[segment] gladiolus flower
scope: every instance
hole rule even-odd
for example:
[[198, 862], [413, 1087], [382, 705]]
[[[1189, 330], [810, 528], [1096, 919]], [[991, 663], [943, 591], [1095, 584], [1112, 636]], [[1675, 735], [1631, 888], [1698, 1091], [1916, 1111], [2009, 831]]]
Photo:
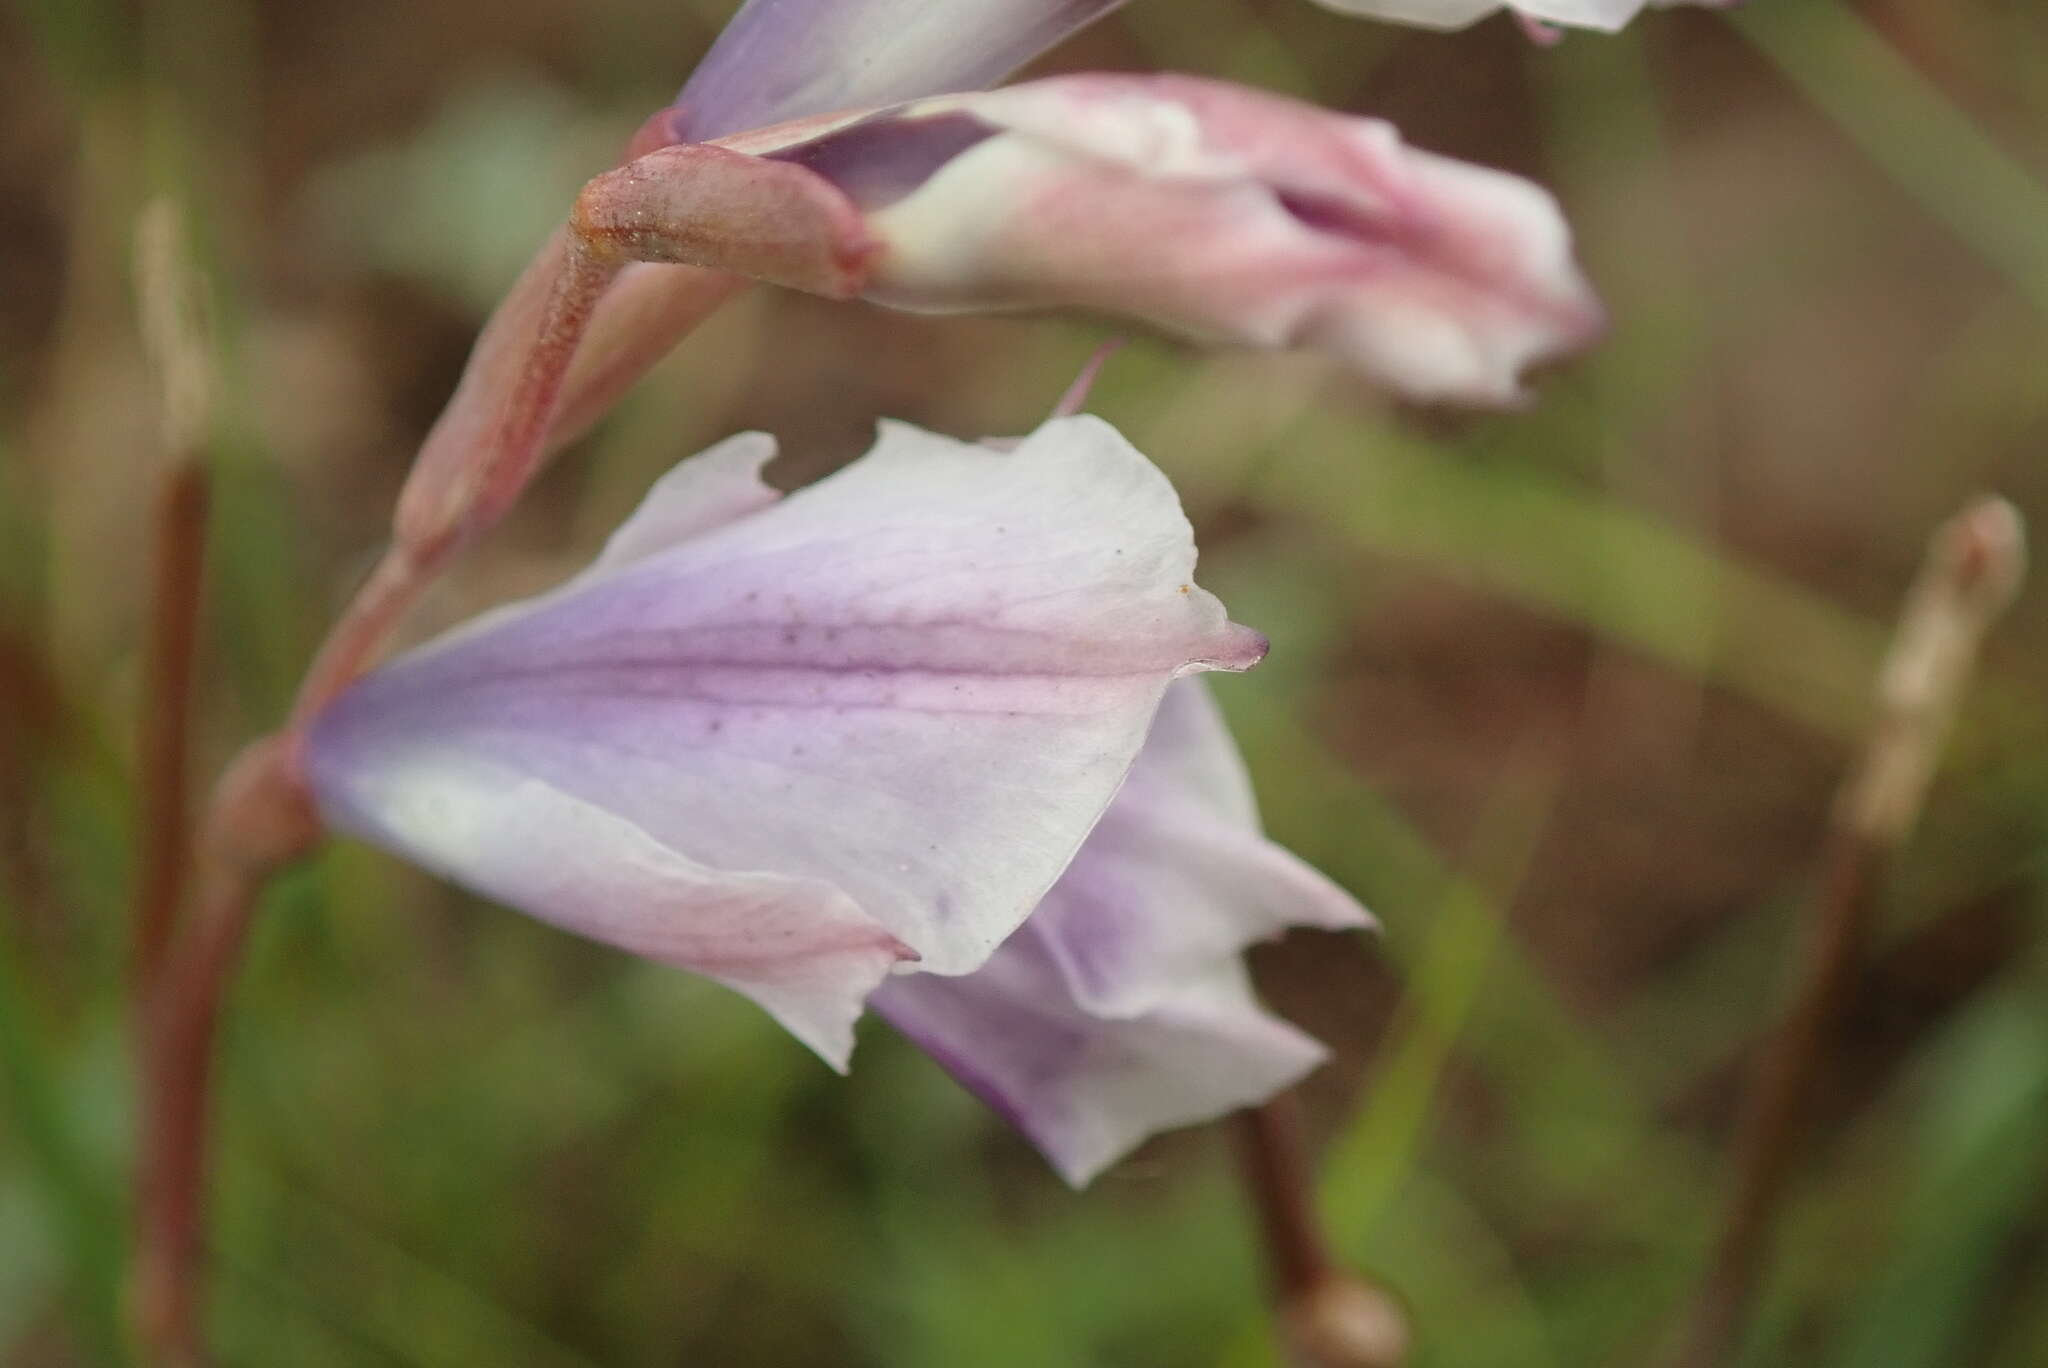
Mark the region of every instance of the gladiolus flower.
[[1134, 318], [1194, 339], [1322, 351], [1413, 397], [1502, 404], [1518, 397], [1523, 369], [1584, 345], [1600, 328], [1599, 307], [1572, 261], [1568, 232], [1551, 196], [1522, 179], [1404, 147], [1391, 126], [1220, 83], [1172, 76], [1078, 76], [922, 101], [862, 116], [803, 121], [703, 145], [667, 147], [592, 182], [578, 202], [576, 229], [597, 251], [755, 274], [803, 289], [927, 312], [1070, 307]]
[[1129, 778], [1064, 875], [1027, 921], [978, 971], [962, 977], [898, 976], [885, 983], [872, 1000], [876, 1009], [1027, 1136], [1070, 1183], [1081, 1185], [1148, 1135], [1263, 1101], [1299, 1079], [1325, 1057], [1321, 1045], [1257, 1005], [1240, 957], [1245, 946], [1299, 924], [1341, 930], [1370, 924], [1356, 901], [1263, 836], [1243, 765], [1202, 680], [1184, 679], [1170, 688]]
[[376, 671], [328, 706], [306, 737], [305, 773], [328, 822], [546, 921], [721, 981], [752, 998], [834, 1066], [844, 1068], [863, 1001], [893, 970], [957, 976], [978, 970], [1051, 888], [1126, 776], [1170, 680], [1191, 670], [1248, 668], [1265, 646], [1193, 583], [1192, 534], [1165, 479], [1105, 423], [1080, 416], [1049, 422], [1008, 454], [890, 424], [866, 458], [784, 499], [759, 479], [773, 442], [748, 433], [684, 463], [663, 480], [590, 569], [548, 595], [500, 609]]

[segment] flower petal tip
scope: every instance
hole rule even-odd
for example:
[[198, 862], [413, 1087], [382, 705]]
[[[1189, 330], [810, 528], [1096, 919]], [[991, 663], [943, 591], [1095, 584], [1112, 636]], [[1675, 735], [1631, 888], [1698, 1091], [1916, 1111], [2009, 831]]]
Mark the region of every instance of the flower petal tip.
[[1244, 672], [1259, 664], [1270, 651], [1270, 640], [1261, 632], [1234, 622], [1226, 622], [1217, 649], [1211, 654], [1190, 663], [1180, 674], [1204, 671]]

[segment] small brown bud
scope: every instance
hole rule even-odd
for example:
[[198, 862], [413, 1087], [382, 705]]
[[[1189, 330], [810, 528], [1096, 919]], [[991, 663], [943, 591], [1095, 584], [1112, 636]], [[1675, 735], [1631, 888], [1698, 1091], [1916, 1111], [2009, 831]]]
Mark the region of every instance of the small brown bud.
[[1359, 1277], [1334, 1273], [1289, 1301], [1282, 1314], [1282, 1326], [1291, 1362], [1298, 1368], [1397, 1368], [1405, 1362], [1413, 1339], [1407, 1310], [1390, 1290]]

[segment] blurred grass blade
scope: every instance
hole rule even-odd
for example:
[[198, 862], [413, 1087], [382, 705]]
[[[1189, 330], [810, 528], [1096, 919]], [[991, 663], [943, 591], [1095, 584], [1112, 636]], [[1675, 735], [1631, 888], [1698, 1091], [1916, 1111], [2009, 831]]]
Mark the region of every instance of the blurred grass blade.
[[1398, 1185], [1415, 1165], [1415, 1150], [1427, 1125], [1450, 1054], [1469, 1021], [1482, 985], [1488, 980], [1503, 929], [1502, 911], [1525, 873], [1549, 813], [1555, 777], [1511, 771], [1478, 821], [1469, 873], [1452, 881], [1433, 917], [1423, 953], [1409, 977], [1409, 991], [1386, 1066], [1380, 1070], [1356, 1119], [1339, 1135], [1324, 1157], [1323, 1199], [1326, 1210], [1338, 1214], [1339, 1240], [1349, 1244], [1379, 1221]]
[[[52, 1067], [49, 1043], [37, 1026], [11, 936], [0, 934], [0, 1070], [4, 1070], [10, 1128], [34, 1166], [35, 1178], [72, 1268], [73, 1294], [80, 1312], [75, 1320], [85, 1340], [100, 1362], [118, 1362], [121, 1247], [109, 1176], [96, 1171], [73, 1138]], [[11, 921], [12, 909], [0, 902], [0, 922]]]
[[1330, 526], [1363, 550], [1420, 560], [1439, 573], [1532, 603], [1679, 670], [1734, 690], [1829, 737], [1859, 738], [1869, 711], [1867, 686], [1885, 639], [1881, 630], [1778, 578], [1735, 564], [1714, 550], [1614, 501], [1536, 472], [1481, 467], [1445, 458], [1400, 433], [1310, 415], [1279, 447], [1251, 494], [1277, 512]]
[[1841, 1339], [1831, 1362], [1841, 1368], [1880, 1363], [1892, 1368], [1936, 1368], [1968, 1360], [1984, 1313], [2003, 1293], [1999, 1272], [2012, 1241], [2021, 1238], [2044, 1189], [2041, 1155], [2048, 1150], [2048, 1036], [2035, 982], [2024, 982], [1982, 1003], [1933, 1050], [1934, 1094], [1924, 1111], [1921, 1180], [1904, 1207], [1895, 1252], [1843, 1318]]
[[1801, 0], [1797, 3], [1760, 4], [1731, 12], [1728, 20], [1900, 186], [2010, 280], [2045, 314], [2048, 310], [2048, 188], [1994, 142], [1841, 0]]

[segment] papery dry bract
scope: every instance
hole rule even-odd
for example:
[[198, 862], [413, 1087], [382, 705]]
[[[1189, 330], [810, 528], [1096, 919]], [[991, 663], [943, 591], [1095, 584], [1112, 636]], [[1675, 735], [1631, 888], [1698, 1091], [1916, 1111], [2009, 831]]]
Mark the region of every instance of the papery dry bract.
[[1129, 779], [1061, 879], [1022, 928], [977, 972], [957, 979], [911, 974], [887, 981], [872, 1000], [877, 1010], [1022, 1131], [1069, 1181], [1079, 1186], [1152, 1133], [1262, 1102], [1321, 1062], [1323, 1047], [1258, 1005], [1239, 956], [1246, 946], [1299, 924], [1341, 930], [1370, 924], [1353, 898], [1262, 835], [1243, 765], [1202, 680], [1186, 679], [1171, 687]]
[[945, 975], [971, 972], [1021, 923], [1065, 866], [1125, 776], [1169, 680], [1189, 670], [1249, 667], [1265, 647], [1192, 582], [1192, 534], [1165, 479], [1105, 423], [1078, 417], [1050, 422], [1008, 455], [891, 423], [868, 457], [780, 501], [757, 475], [773, 444], [752, 433], [678, 466], [586, 573], [547, 596], [501, 609], [375, 672], [335, 702], [309, 732], [306, 772], [328, 821], [544, 920], [722, 981], [751, 996], [835, 1066], [844, 1066], [863, 999], [898, 963]]
[[1219, 82], [1184, 77], [1092, 75], [1049, 79], [986, 93], [925, 100], [821, 130], [810, 124], [733, 138], [735, 148], [808, 168], [838, 187], [862, 213], [872, 247], [863, 294], [882, 303], [925, 312], [1071, 307], [1136, 318], [1194, 339], [1323, 352], [1412, 397], [1494, 404], [1516, 400], [1525, 368], [1582, 347], [1599, 333], [1602, 312], [1571, 257], [1569, 233], [1552, 197], [1523, 179], [1406, 147], [1390, 125]]

